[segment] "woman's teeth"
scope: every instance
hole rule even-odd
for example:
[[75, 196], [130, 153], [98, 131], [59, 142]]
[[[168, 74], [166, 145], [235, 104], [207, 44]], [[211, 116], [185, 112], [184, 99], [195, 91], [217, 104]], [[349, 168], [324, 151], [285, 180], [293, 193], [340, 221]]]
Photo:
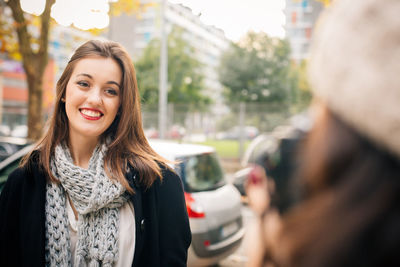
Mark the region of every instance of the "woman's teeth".
[[97, 111], [83, 109], [82, 111], [81, 109], [81, 113], [87, 116], [94, 117], [100, 117], [101, 115], [101, 113]]

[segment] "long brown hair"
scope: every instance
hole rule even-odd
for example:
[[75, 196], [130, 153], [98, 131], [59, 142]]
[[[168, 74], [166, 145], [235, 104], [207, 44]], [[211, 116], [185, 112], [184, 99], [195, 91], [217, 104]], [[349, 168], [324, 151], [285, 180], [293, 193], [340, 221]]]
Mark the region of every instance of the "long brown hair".
[[[65, 104], [61, 101], [65, 97], [66, 87], [74, 69], [78, 61], [84, 58], [93, 57], [99, 57], [110, 58], [116, 61], [119, 65], [122, 71], [121, 102], [118, 114], [110, 126], [101, 136], [100, 141], [104, 142], [107, 137], [111, 139], [105, 158], [105, 165], [110, 172], [112, 178], [117, 180], [131, 192], [133, 192], [133, 190], [124, 176], [129, 163], [138, 173], [141, 182], [148, 187], [158, 178], [162, 178], [159, 164], [166, 165], [167, 161], [158, 155], [150, 146], [144, 134], [142, 126], [141, 110], [140, 99], [134, 66], [127, 52], [120, 44], [110, 41], [91, 40], [85, 43], [78, 48], [72, 56], [60, 78], [57, 83], [55, 105], [54, 112], [50, 121], [48, 129], [35, 148], [39, 153], [39, 163], [51, 181], [57, 182], [57, 180], [52, 174], [50, 166], [50, 162], [56, 146], [63, 142], [68, 143], [69, 137], [69, 124], [65, 109]], [[21, 164], [23, 166], [27, 164], [32, 157], [33, 153], [29, 153], [23, 160]]]
[[337, 266], [400, 266], [400, 258], [397, 253], [400, 242], [400, 162], [398, 158], [376, 145], [342, 121], [328, 109], [324, 109], [307, 139], [307, 143], [301, 157], [300, 178], [304, 183], [306, 193], [305, 200], [282, 218], [282, 226], [279, 241], [273, 251], [276, 261], [282, 266], [332, 267]]

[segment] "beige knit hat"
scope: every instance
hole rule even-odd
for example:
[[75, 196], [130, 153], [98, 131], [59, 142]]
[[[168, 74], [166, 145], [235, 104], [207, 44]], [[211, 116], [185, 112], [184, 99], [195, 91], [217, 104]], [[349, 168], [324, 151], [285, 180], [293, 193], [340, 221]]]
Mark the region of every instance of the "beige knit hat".
[[317, 25], [311, 50], [311, 58], [309, 64], [309, 77], [315, 96], [325, 102], [330, 109], [344, 121], [379, 145], [394, 153], [400, 158], [400, 0], [334, 0], [332, 5], [324, 11]]

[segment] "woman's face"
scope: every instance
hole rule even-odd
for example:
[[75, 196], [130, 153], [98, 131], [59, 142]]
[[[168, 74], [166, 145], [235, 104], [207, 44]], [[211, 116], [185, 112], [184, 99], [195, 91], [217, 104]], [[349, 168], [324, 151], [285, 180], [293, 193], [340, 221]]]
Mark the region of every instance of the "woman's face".
[[81, 138], [89, 138], [93, 141], [106, 131], [116, 117], [120, 105], [121, 95], [122, 71], [116, 61], [110, 58], [96, 57], [91, 57], [82, 59], [77, 62], [67, 85], [65, 95], [65, 106], [69, 124], [69, 134], [71, 141]]

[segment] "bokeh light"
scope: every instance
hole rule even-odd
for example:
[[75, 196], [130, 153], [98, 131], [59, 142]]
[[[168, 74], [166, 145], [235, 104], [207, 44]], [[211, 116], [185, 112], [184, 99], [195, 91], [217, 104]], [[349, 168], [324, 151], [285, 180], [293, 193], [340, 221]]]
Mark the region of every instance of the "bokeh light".
[[36, 15], [40, 15], [44, 10], [45, 6], [45, 1], [47, 0], [33, 0], [35, 1], [29, 0], [20, 0], [21, 7], [25, 12]]
[[[57, 0], [51, 10], [51, 15], [60, 25], [67, 26], [73, 25], [78, 28], [85, 30], [96, 28], [100, 29], [105, 28], [109, 25], [109, 18], [108, 14], [109, 10], [109, 0], [87, 0], [83, 1], [79, 0]], [[43, 12], [45, 4], [45, 0], [21, 0], [21, 5], [24, 11], [32, 14], [39, 15]]]

